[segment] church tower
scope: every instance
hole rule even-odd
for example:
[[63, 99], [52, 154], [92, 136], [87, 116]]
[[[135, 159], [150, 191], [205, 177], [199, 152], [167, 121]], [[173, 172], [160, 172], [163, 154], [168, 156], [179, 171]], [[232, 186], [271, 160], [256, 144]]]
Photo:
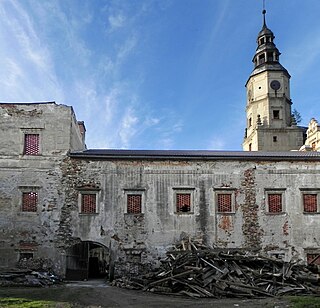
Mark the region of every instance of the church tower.
[[297, 126], [295, 119], [292, 115], [291, 107], [292, 103], [290, 96], [290, 76], [288, 72], [279, 62], [280, 53], [273, 41], [275, 37], [272, 31], [266, 26], [266, 11], [263, 9], [263, 26], [257, 37], [257, 48], [253, 58], [254, 68], [246, 84], [247, 94], [247, 99], [246, 112], [247, 122], [243, 147], [243, 151], [279, 151], [298, 150], [304, 143], [305, 128]]

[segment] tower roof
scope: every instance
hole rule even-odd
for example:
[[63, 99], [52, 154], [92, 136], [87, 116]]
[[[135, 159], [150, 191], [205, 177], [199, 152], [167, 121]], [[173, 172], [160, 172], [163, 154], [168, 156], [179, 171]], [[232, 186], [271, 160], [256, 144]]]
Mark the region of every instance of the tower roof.
[[286, 69], [279, 63], [279, 59], [280, 53], [274, 42], [275, 37], [273, 32], [267, 27], [266, 20], [266, 12], [265, 8], [262, 12], [263, 16], [263, 23], [262, 28], [258, 34], [257, 39], [257, 48], [255, 54], [253, 58], [254, 68], [253, 73], [252, 71], [251, 76], [267, 70], [271, 70], [282, 71], [286, 73], [290, 78], [290, 76]]

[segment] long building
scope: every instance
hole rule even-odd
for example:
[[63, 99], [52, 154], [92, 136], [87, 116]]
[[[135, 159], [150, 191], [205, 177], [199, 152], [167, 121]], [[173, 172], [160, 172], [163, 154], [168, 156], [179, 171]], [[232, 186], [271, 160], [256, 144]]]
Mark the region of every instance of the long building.
[[[278, 62], [278, 52], [273, 42], [273, 33], [267, 28], [264, 18], [263, 27], [258, 36], [258, 47], [254, 60], [255, 68], [247, 83], [248, 93], [247, 112], [248, 124], [244, 147], [245, 151], [188, 151], [87, 149], [85, 143], [85, 124], [76, 120], [72, 107], [49, 102], [0, 104], [0, 138], [2, 146], [0, 150], [0, 267], [8, 268], [23, 264], [32, 267], [35, 263], [54, 270], [58, 274], [68, 279], [85, 279], [109, 272], [110, 278], [147, 271], [158, 264], [159, 260], [173, 243], [187, 237], [200, 239], [207, 244], [223, 248], [255, 249], [265, 254], [286, 260], [294, 258], [308, 262], [320, 254], [320, 185], [320, 153], [316, 151], [275, 151], [298, 149], [303, 145], [305, 128], [298, 127], [292, 119], [289, 91], [289, 74]], [[275, 147], [273, 143], [282, 144], [288, 142], [284, 146]]]

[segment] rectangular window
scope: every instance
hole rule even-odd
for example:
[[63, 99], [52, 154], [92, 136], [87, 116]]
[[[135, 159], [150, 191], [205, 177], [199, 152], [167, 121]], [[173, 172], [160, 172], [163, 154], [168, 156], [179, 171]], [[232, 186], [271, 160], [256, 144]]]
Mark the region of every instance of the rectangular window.
[[320, 254], [318, 253], [307, 253], [307, 263], [310, 264], [320, 265]]
[[25, 212], [37, 212], [38, 200], [38, 193], [36, 192], [23, 192], [22, 195], [22, 211]]
[[304, 212], [309, 213], [316, 213], [317, 211], [317, 194], [309, 194], [305, 193], [304, 195], [303, 193], [303, 204]]
[[281, 213], [282, 211], [282, 194], [268, 194], [268, 208], [270, 213]]
[[228, 213], [232, 212], [232, 194], [224, 193], [218, 193], [217, 196], [217, 211], [220, 213]]
[[280, 111], [278, 110], [273, 110], [273, 119], [280, 119]]
[[25, 134], [24, 137], [24, 155], [38, 155], [40, 154], [39, 139], [40, 141], [39, 135], [40, 134]]
[[127, 213], [130, 214], [141, 214], [142, 212], [142, 195], [140, 194], [127, 194]]
[[93, 214], [97, 213], [97, 197], [96, 193], [81, 193], [81, 213], [84, 214]]
[[190, 212], [191, 210], [191, 193], [176, 193], [176, 212]]

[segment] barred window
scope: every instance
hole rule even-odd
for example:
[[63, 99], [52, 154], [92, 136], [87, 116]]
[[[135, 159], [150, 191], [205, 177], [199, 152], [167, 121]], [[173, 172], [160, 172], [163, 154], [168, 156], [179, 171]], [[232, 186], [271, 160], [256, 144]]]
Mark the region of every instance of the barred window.
[[39, 139], [40, 141], [39, 134], [25, 134], [24, 137], [24, 154], [27, 155], [38, 155], [40, 154]]
[[318, 253], [308, 253], [307, 256], [307, 263], [310, 264], [320, 265], [320, 254]]
[[96, 209], [96, 201], [97, 201], [95, 192], [94, 194], [86, 193], [82, 193], [81, 196], [81, 213], [84, 214], [94, 214], [97, 212]]
[[132, 214], [138, 214], [142, 213], [142, 195], [140, 194], [127, 194], [127, 213]]
[[232, 194], [222, 193], [218, 193], [217, 196], [217, 211], [221, 213], [228, 213], [232, 212]]
[[176, 211], [179, 212], [190, 212], [191, 210], [191, 193], [177, 193], [176, 196]]
[[317, 211], [317, 194], [313, 194], [309, 193], [311, 194], [303, 194], [303, 204], [304, 212], [309, 213], [316, 213]]
[[38, 200], [38, 193], [36, 192], [23, 192], [22, 195], [22, 211], [25, 212], [37, 212]]
[[283, 212], [282, 203], [282, 194], [278, 193], [269, 193], [268, 196], [268, 212], [271, 213], [281, 213]]

